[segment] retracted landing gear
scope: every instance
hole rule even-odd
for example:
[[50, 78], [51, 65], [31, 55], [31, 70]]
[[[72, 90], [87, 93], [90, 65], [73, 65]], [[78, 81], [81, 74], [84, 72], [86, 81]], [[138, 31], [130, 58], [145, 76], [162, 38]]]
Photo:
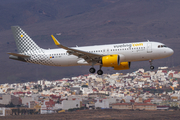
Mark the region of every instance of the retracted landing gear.
[[154, 70], [154, 66], [152, 65], [152, 61], [154, 60], [149, 60], [150, 65], [150, 69], [153, 70]]

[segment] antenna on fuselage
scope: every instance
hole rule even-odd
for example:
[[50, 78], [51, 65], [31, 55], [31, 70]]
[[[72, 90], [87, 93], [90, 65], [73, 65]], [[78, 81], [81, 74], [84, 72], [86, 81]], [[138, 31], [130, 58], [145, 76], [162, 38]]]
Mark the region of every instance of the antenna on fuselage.
[[147, 41], [149, 42], [148, 38]]

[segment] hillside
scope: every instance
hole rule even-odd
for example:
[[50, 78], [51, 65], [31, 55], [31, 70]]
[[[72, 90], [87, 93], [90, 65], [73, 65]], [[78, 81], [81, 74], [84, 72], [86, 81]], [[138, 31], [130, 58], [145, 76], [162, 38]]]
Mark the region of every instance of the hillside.
[[[132, 1], [130, 0], [93, 0], [89, 1], [81, 0], [76, 1], [72, 0], [61, 1], [55, 0], [33, 0], [35, 1], [27, 0], [7, 0], [0, 3], [0, 13], [1, 17], [0, 22], [0, 52], [1, 58], [0, 57], [1, 68], [0, 70], [1, 74], [0, 83], [8, 82], [11, 83], [16, 82], [35, 81], [39, 79], [44, 79], [53, 80], [60, 79], [63, 77], [77, 76], [83, 74], [89, 74], [88, 69], [90, 67], [58, 67], [44, 66], [20, 62], [8, 59], [6, 52], [17, 52], [16, 47], [12, 33], [9, 26], [16, 25], [20, 25], [33, 40], [42, 48], [57, 48], [54, 44], [50, 36], [52, 34], [61, 33], [61, 35], [56, 37], [60, 42], [68, 46], [74, 46], [76, 45], [81, 46], [102, 44], [117, 43], [141, 41], [148, 41], [147, 40], [161, 42], [174, 49], [175, 52], [173, 56], [165, 59], [153, 61], [153, 65], [157, 67], [160, 66], [180, 66], [179, 60], [180, 60], [179, 54], [180, 22], [180, 16], [179, 11], [180, 1], [176, 0], [173, 1], [169, 0], [155, 0], [157, 1], [137, 0]], [[133, 62], [130, 70], [124, 72], [133, 71], [141, 67], [142, 68], [149, 69], [149, 64], [146, 60], [145, 62]], [[113, 71], [112, 68], [103, 68], [105, 74], [106, 73], [122, 72], [124, 71]]]

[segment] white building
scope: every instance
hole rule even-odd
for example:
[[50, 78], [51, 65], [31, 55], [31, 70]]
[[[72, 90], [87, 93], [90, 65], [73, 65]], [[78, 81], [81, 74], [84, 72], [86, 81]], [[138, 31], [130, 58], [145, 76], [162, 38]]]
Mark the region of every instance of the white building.
[[109, 108], [109, 99], [104, 99], [100, 100], [98, 98], [97, 101], [95, 104], [95, 108], [99, 108], [97, 107], [104, 108]]
[[80, 100], [63, 100], [62, 103], [62, 108], [60, 109], [66, 110], [76, 108], [80, 108]]
[[11, 115], [11, 109], [9, 108], [1, 107], [0, 110], [0, 116], [6, 116]]
[[28, 105], [30, 101], [34, 101], [34, 98], [30, 97], [21, 97], [22, 103], [24, 105]]
[[54, 106], [46, 104], [46, 102], [49, 102], [49, 100], [45, 100], [43, 104], [42, 106], [41, 104], [41, 114], [45, 114], [54, 113], [54, 109], [53, 108]]
[[87, 88], [83, 88], [82, 90], [83, 94], [87, 95], [94, 92], [92, 91], [94, 90]]

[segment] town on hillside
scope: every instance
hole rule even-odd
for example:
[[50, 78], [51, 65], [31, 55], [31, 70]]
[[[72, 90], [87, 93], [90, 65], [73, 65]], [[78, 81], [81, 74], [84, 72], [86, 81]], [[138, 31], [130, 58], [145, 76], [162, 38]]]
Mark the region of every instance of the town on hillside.
[[16, 115], [37, 114], [57, 113], [89, 109], [110, 109], [133, 110], [180, 110], [180, 88], [179, 84], [180, 80], [180, 71], [176, 71], [165, 67], [161, 67], [154, 71], [145, 71], [144, 69], [140, 69], [134, 72], [125, 74], [121, 73], [111, 74], [105, 74], [101, 76], [96, 74], [81, 75], [77, 77], [68, 78], [64, 78], [59, 80], [50, 81], [46, 80], [39, 80], [36, 82], [16, 83], [10, 84], [6, 83], [0, 85], [0, 116]]

